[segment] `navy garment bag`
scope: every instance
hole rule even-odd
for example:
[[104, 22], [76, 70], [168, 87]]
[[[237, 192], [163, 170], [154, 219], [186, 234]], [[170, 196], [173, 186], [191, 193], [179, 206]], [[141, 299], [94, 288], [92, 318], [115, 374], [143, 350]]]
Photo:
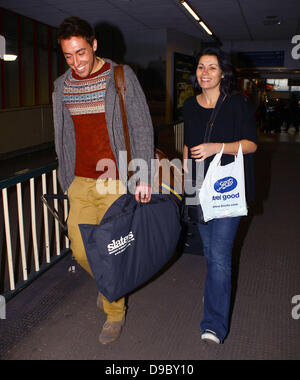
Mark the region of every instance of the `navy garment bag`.
[[136, 202], [134, 195], [124, 195], [120, 197], [108, 210], [99, 225], [89, 225], [83, 224], [79, 225], [89, 263], [99, 290], [109, 301], [113, 302], [136, 289], [150, 279], [172, 258], [175, 253], [181, 230], [179, 209], [176, 203], [167, 195], [158, 194], [152, 196], [151, 202], [147, 203]]

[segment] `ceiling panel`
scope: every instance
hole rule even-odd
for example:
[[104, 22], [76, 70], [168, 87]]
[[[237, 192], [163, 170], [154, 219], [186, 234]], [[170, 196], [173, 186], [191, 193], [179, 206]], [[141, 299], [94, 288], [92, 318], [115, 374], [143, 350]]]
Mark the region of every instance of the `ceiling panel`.
[[[240, 0], [241, 6], [246, 18], [253, 40], [261, 40], [265, 39], [270, 40], [280, 40], [291, 39], [292, 36], [297, 33], [299, 25], [300, 15], [300, 0], [284, 0], [260, 1], [254, 0], [253, 3], [246, 0]], [[280, 20], [280, 25], [276, 22]]]
[[[65, 17], [75, 15], [86, 19], [94, 25], [101, 23], [106, 23], [119, 28], [121, 32], [171, 28], [193, 36], [200, 37], [207, 41], [213, 40], [208, 36], [180, 4], [178, 0], [0, 0], [0, 7], [6, 8], [50, 25], [57, 27]], [[293, 35], [300, 34], [300, 0], [187, 0], [214, 32], [221, 41], [233, 40], [284, 40], [291, 39]], [[280, 25], [272, 23], [272, 19], [268, 19], [267, 16], [277, 16], [281, 21]]]
[[250, 38], [246, 23], [240, 8], [239, 2], [236, 0], [222, 0], [224, 1], [217, 0], [205, 1], [193, 0], [193, 4], [198, 13], [205, 21], [214, 32], [218, 36], [220, 40], [248, 40]]

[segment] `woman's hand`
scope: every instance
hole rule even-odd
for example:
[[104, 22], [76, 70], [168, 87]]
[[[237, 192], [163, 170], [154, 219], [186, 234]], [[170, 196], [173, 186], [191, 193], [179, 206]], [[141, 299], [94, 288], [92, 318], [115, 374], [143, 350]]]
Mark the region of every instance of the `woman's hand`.
[[222, 144], [220, 143], [204, 143], [190, 149], [191, 153], [191, 157], [197, 161], [195, 162], [203, 161], [207, 158], [220, 152], [222, 148]]
[[[190, 149], [191, 153], [191, 157], [197, 161], [195, 162], [203, 161], [207, 158], [220, 152], [222, 148], [223, 143], [204, 143]], [[245, 139], [229, 143], [224, 143], [224, 149], [223, 152], [224, 154], [237, 155], [239, 149], [240, 143], [242, 146], [243, 154], [254, 153], [257, 149], [257, 144], [249, 140]]]

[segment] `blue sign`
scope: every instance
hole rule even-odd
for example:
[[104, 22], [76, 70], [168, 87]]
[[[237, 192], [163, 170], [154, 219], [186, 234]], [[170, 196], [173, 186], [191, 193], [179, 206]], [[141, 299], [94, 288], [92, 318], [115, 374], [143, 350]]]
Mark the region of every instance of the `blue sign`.
[[238, 53], [238, 67], [284, 67], [284, 51], [264, 51], [262, 52], [242, 52]]

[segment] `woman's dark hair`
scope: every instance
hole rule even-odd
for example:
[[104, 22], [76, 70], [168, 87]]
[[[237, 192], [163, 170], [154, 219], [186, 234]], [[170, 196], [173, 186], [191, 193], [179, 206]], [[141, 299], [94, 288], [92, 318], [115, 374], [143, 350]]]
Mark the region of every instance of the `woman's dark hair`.
[[[196, 63], [198, 67], [198, 65], [200, 58], [205, 55], [209, 55], [216, 56], [220, 67], [224, 76], [221, 81], [220, 86], [220, 90], [222, 94], [231, 95], [237, 88], [237, 82], [235, 69], [231, 62], [230, 62], [229, 58], [224, 51], [218, 48], [214, 47], [209, 47], [205, 49], [199, 54], [198, 54]], [[196, 77], [195, 84], [195, 89], [201, 92], [202, 91]]]
[[86, 21], [77, 17], [73, 16], [65, 19], [63, 21], [60, 25], [58, 29], [58, 42], [61, 43], [61, 40], [69, 39], [72, 37], [79, 36], [85, 38], [88, 43], [92, 46], [95, 38], [95, 33], [93, 29], [90, 24]]

